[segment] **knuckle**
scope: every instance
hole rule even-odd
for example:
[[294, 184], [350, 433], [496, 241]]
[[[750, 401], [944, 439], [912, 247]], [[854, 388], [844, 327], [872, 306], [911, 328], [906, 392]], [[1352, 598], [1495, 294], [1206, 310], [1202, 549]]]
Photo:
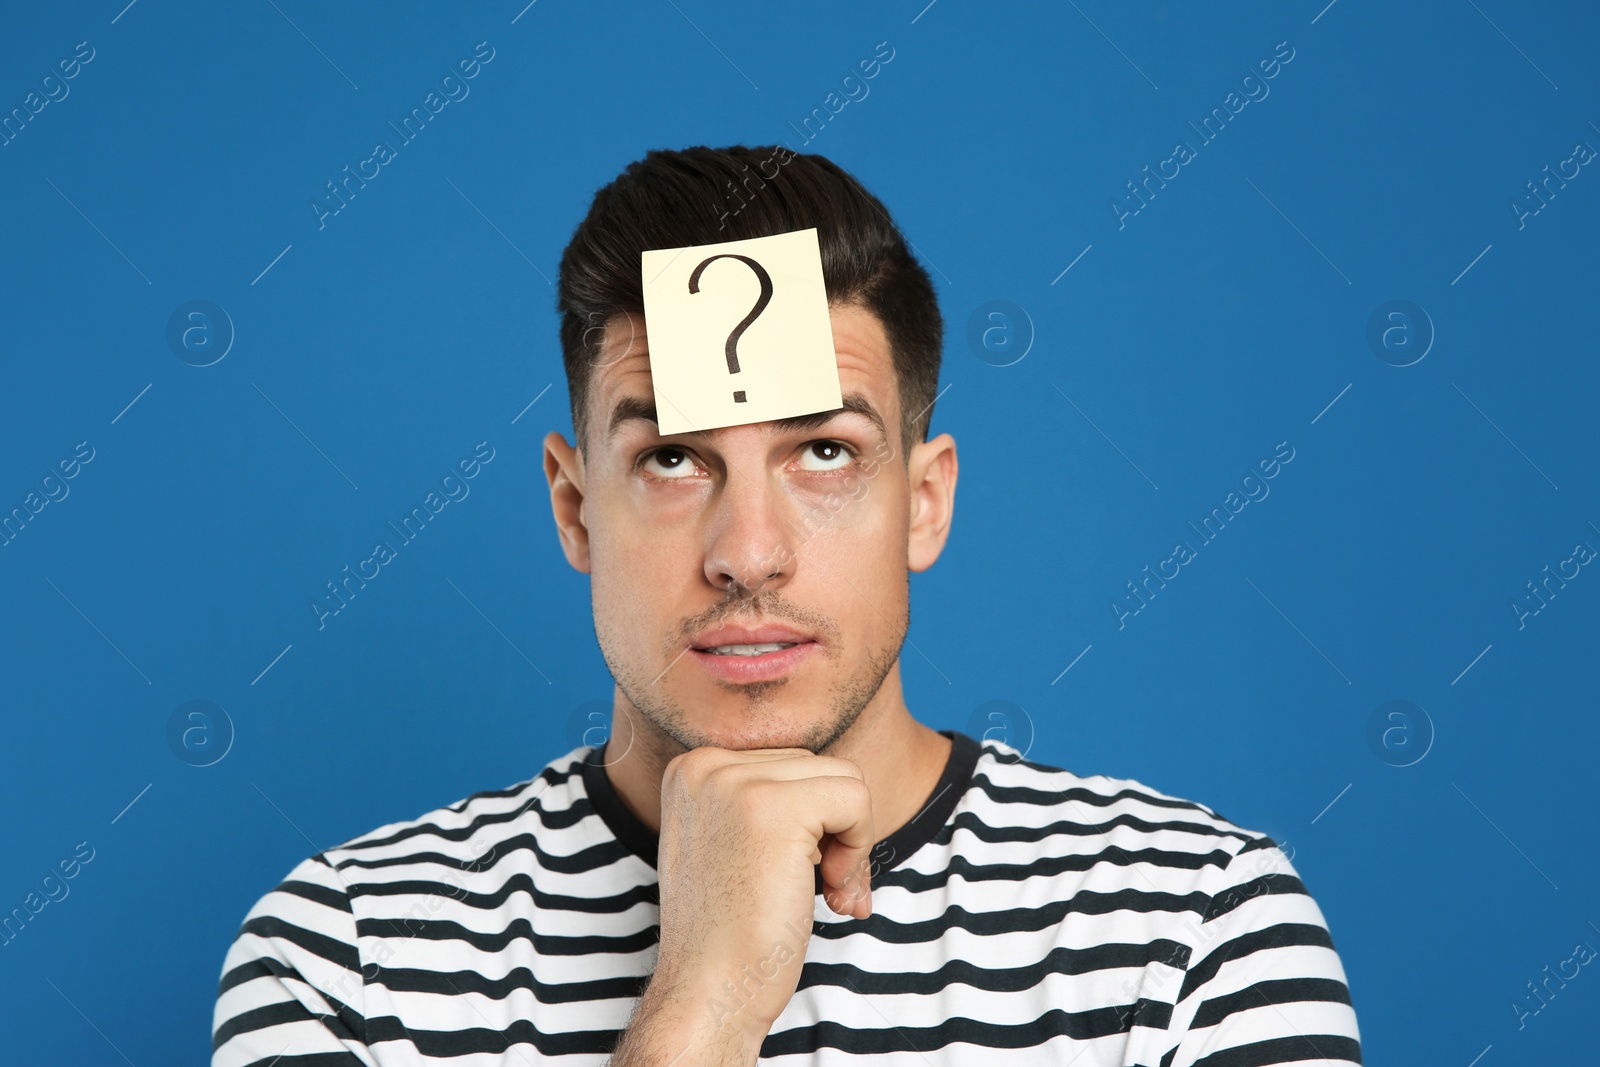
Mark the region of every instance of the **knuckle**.
[[774, 804], [774, 796], [779, 788], [779, 783], [764, 779], [756, 779], [745, 783], [736, 793], [736, 803], [741, 814], [750, 822], [758, 821]]
[[702, 783], [719, 764], [716, 753], [707, 748], [693, 748], [672, 758], [666, 766], [666, 773], [675, 775], [690, 783]]
[[840, 775], [852, 777], [859, 780], [864, 784], [864, 773], [858, 763], [847, 758], [841, 757], [832, 757], [838, 766]]
[[859, 778], [850, 778], [839, 781], [839, 787], [843, 794], [845, 800], [858, 806], [870, 807], [871, 797], [870, 791], [864, 780]]

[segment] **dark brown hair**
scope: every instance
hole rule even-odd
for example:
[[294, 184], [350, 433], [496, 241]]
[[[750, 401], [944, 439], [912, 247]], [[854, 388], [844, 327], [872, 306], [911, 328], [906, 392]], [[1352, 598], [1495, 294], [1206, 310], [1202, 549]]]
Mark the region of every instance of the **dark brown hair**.
[[856, 304], [874, 313], [882, 323], [891, 348], [902, 414], [902, 449], [926, 437], [937, 389], [942, 343], [942, 320], [933, 286], [881, 202], [854, 177], [820, 154], [797, 154], [782, 146], [734, 146], [717, 149], [699, 146], [676, 150], [651, 150], [595, 194], [589, 210], [564, 251], [559, 270], [560, 337], [578, 448], [585, 448], [587, 390], [609, 319], [624, 312], [644, 315], [640, 252], [765, 236], [816, 227], [829, 304]]

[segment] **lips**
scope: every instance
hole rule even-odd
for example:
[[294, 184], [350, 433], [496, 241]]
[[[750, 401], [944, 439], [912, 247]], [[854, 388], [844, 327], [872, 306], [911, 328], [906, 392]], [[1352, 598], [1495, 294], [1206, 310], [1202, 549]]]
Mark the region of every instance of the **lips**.
[[754, 627], [724, 626], [703, 632], [692, 639], [689, 657], [706, 669], [709, 674], [725, 682], [737, 684], [776, 680], [792, 672], [818, 651], [819, 645], [811, 636], [786, 626], [772, 624]]
[[697, 651], [727, 650], [731, 648], [740, 648], [743, 654], [748, 654], [751, 647], [772, 651], [765, 646], [785, 646], [796, 645], [813, 641], [812, 637], [786, 626], [770, 624], [758, 627], [724, 626], [703, 632], [691, 640], [690, 647]]

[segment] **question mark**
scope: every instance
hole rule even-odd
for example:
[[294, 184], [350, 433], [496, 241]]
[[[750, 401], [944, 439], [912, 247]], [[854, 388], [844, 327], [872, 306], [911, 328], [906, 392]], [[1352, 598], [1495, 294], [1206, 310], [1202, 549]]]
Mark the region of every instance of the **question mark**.
[[[699, 277], [707, 265], [719, 258], [733, 258], [745, 263], [756, 274], [761, 286], [759, 298], [748, 314], [734, 326], [726, 340], [725, 353], [730, 375], [740, 373], [740, 368], [737, 357], [737, 343], [741, 336], [763, 311], [770, 301], [773, 293], [773, 284], [767, 271], [755, 260], [746, 256], [728, 253], [714, 255], [701, 262], [694, 270], [689, 279], [688, 288], [690, 294], [699, 293]], [[746, 394], [742, 389], [733, 393], [734, 402], [746, 403]]]

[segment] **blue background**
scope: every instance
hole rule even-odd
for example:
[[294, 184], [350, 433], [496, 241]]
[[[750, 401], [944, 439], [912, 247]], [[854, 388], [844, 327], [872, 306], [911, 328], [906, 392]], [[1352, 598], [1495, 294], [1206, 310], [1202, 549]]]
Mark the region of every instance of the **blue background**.
[[[1585, 970], [1520, 1028], [1512, 1004], [1581, 942], [1600, 947], [1594, 651], [1600, 580], [1587, 566], [1521, 627], [1511, 602], [1600, 531], [1593, 410], [1600, 177], [1587, 165], [1521, 226], [1510, 203], [1582, 141], [1600, 147], [1596, 15], [1578, 3], [1312, 3], [981, 5], [948, 0], [776, 7], [713, 2], [394, 4], [359, 13], [290, 0], [112, 2], [8, 10], [0, 52], [0, 111], [10, 111], [83, 39], [95, 57], [0, 153], [3, 241], [0, 509], [10, 511], [82, 440], [96, 455], [0, 554], [4, 841], [0, 912], [16, 907], [81, 840], [95, 857], [0, 953], [7, 1063], [204, 1063], [221, 957], [247, 908], [306, 854], [478, 791], [518, 782], [584, 739], [586, 703], [610, 698], [583, 578], [560, 557], [540, 463], [542, 434], [569, 428], [552, 284], [561, 251], [594, 191], [650, 147], [781, 143], [833, 157], [883, 198], [934, 277], [946, 319], [945, 363], [933, 426], [960, 444], [959, 510], [945, 557], [913, 582], [913, 629], [901, 661], [910, 708], [929, 725], [1005, 737], [1046, 763], [1141, 780], [1283, 841], [1326, 915], [1347, 970], [1369, 1063], [1540, 1063], [1592, 1046], [1600, 983]], [[496, 451], [470, 488], [321, 631], [308, 605], [483, 440]], [[309, 204], [483, 40], [495, 58], [322, 229]], [[1109, 607], [1283, 440], [1295, 459], [1136, 616]], [[225, 359], [196, 368], [168, 346], [168, 318], [191, 299], [220, 304], [237, 333]], [[1411, 366], [1366, 339], [1369, 318], [1391, 299], [1421, 305], [1436, 337]], [[1190, 129], [1284, 40], [1295, 56], [1209, 145]], [[895, 56], [808, 144], [793, 129], [883, 40]], [[187, 751], [234, 736], [222, 760], [197, 768], [168, 743], [168, 720], [193, 699], [223, 708]], [[1184, 139], [1197, 156], [1120, 228], [1110, 202]], [[968, 321], [994, 299], [1018, 305], [989, 347], [968, 345]], [[1392, 699], [1423, 708], [1375, 744], [1368, 723]]]

